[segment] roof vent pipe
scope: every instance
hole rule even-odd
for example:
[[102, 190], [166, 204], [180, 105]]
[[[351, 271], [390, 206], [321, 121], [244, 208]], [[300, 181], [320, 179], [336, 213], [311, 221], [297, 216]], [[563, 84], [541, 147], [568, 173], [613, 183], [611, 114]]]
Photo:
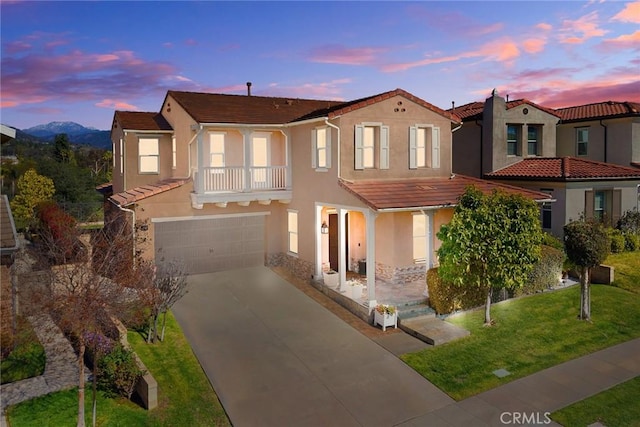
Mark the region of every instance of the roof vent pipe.
[[247, 82], [246, 84], [247, 88], [247, 96], [251, 96], [251, 88], [252, 84], [251, 82]]

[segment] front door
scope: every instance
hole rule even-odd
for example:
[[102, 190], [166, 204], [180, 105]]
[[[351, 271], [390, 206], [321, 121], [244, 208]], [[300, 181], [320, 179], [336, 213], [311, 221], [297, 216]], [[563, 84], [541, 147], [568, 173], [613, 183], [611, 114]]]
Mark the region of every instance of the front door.
[[[339, 271], [339, 245], [338, 222], [338, 214], [329, 214], [329, 256], [330, 268], [335, 271]], [[349, 259], [348, 254], [348, 213], [345, 219], [345, 256], [347, 260]]]

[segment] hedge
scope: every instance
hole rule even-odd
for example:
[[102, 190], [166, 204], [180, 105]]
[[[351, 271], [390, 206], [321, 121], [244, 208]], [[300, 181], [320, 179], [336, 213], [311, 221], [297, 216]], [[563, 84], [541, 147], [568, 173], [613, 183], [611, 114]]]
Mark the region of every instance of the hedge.
[[429, 298], [429, 305], [439, 314], [447, 314], [459, 310], [474, 308], [483, 305], [486, 297], [486, 291], [479, 286], [467, 285], [463, 285], [459, 286], [443, 281], [438, 274], [438, 268], [432, 268], [427, 271], [427, 283]]
[[564, 252], [550, 246], [541, 245], [541, 259], [538, 261], [529, 275], [526, 283], [524, 286], [513, 291], [514, 296], [519, 296], [532, 294], [543, 291], [557, 285], [562, 274], [563, 265], [566, 258]]

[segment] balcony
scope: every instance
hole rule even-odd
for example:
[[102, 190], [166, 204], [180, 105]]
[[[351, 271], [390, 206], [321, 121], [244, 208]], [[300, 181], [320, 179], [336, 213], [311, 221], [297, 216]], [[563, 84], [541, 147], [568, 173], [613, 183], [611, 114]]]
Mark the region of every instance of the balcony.
[[199, 169], [193, 168], [194, 190], [192, 197], [192, 204], [199, 209], [206, 203], [225, 204], [229, 202], [245, 203], [255, 201], [265, 204], [273, 200], [288, 201], [291, 197], [290, 169], [286, 166], [254, 166], [250, 167], [234, 166], [224, 167], [203, 167]]

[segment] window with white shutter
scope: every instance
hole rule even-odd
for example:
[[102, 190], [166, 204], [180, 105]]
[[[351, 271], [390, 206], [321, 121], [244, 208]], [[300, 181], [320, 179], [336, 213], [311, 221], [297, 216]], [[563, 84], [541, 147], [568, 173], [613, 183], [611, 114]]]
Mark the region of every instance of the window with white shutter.
[[378, 124], [361, 124], [355, 126], [355, 146], [354, 153], [356, 170], [371, 169], [375, 168], [384, 169], [389, 169], [389, 127]]

